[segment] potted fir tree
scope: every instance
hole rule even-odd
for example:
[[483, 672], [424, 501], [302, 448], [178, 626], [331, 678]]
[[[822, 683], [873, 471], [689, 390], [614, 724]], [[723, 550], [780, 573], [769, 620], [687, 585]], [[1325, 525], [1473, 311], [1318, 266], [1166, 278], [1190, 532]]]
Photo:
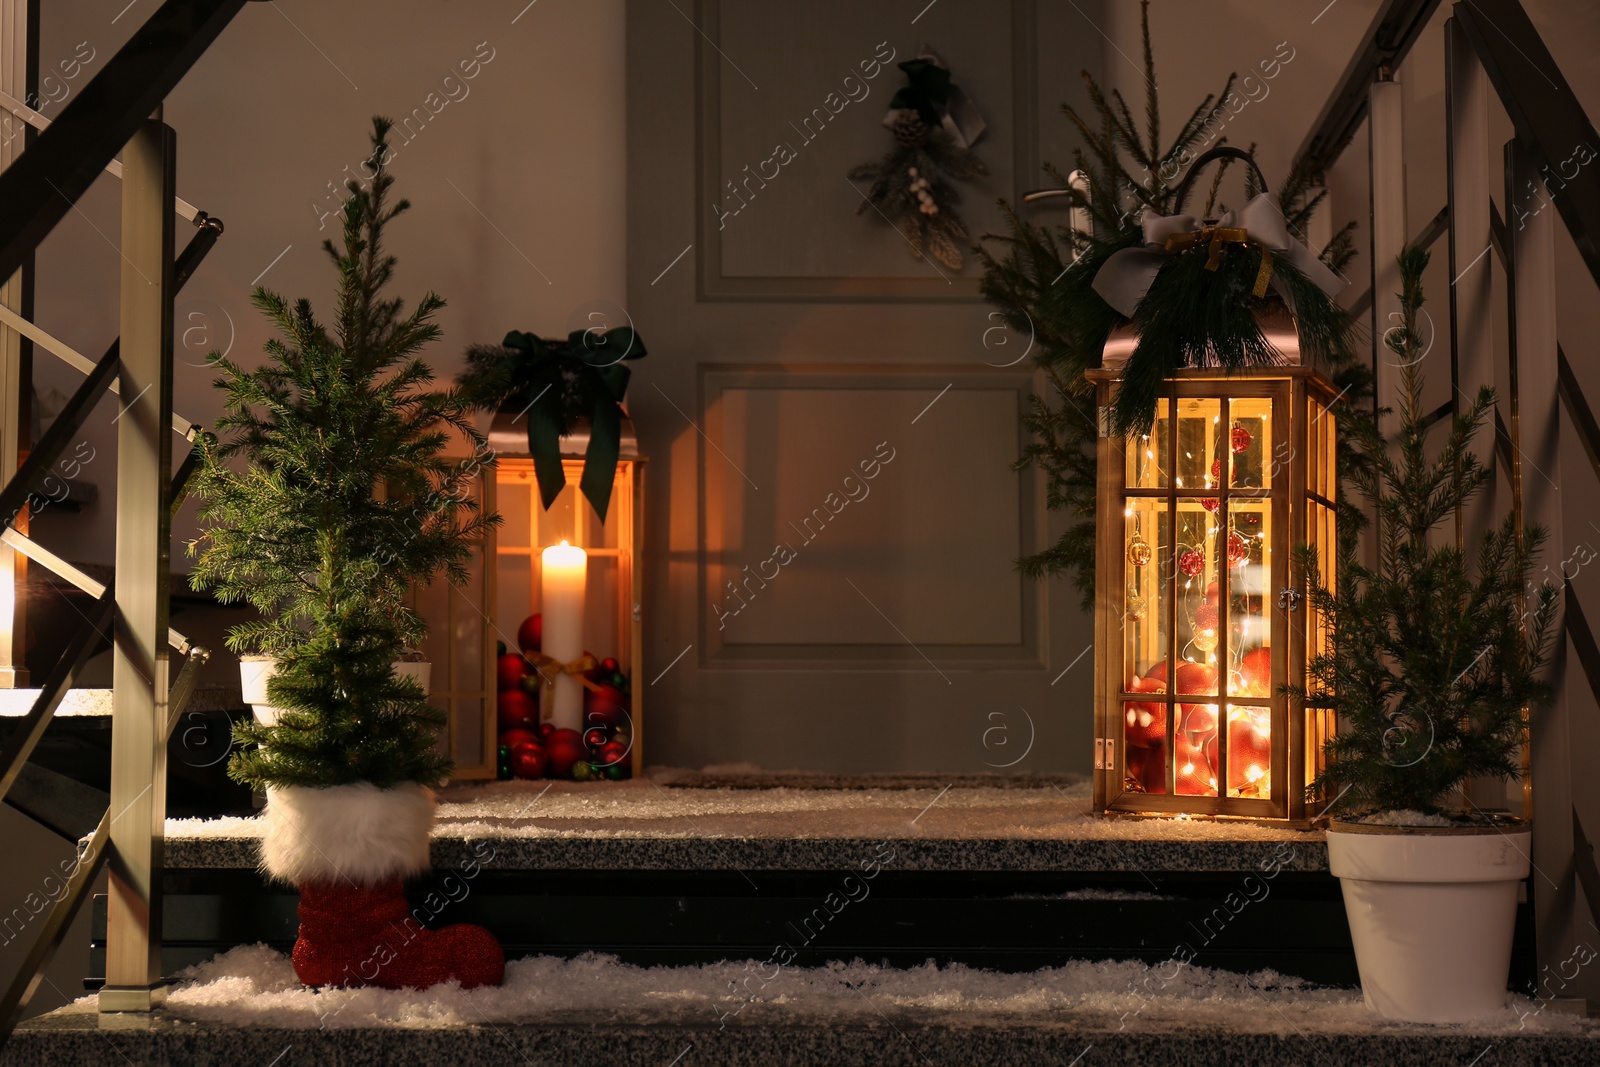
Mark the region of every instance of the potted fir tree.
[[277, 327], [262, 367], [249, 371], [213, 352], [227, 411], [217, 424], [223, 441], [204, 440], [196, 482], [203, 533], [192, 545], [194, 587], [211, 587], [221, 601], [247, 601], [261, 616], [229, 631], [230, 649], [274, 658], [267, 696], [277, 715], [238, 727], [230, 774], [267, 791], [262, 865], [272, 876], [300, 887], [300, 929], [293, 955], [296, 974], [309, 985], [425, 986], [454, 977], [467, 986], [501, 981], [504, 957], [493, 936], [481, 928], [457, 925], [433, 933], [416, 924], [401, 892], [401, 880], [426, 868], [434, 802], [429, 787], [444, 781], [450, 764], [437, 745], [444, 720], [415, 676], [393, 668], [423, 638], [427, 626], [405, 603], [409, 587], [442, 571], [453, 581], [464, 581], [472, 539], [499, 518], [477, 510], [467, 484], [474, 470], [443, 455], [451, 432], [481, 443], [459, 392], [429, 388], [434, 375], [414, 353], [440, 335], [432, 317], [444, 300], [429, 292], [408, 315], [385, 291], [396, 261], [383, 250], [384, 227], [409, 204], [389, 202], [387, 119], [374, 119], [368, 183], [351, 182], [343, 213], [342, 249], [324, 243], [340, 274], [336, 319], [325, 327], [304, 298], [294, 304], [260, 287], [253, 300]]
[[1549, 582], [1534, 590], [1529, 579], [1544, 532], [1517, 528], [1512, 515], [1484, 536], [1474, 564], [1442, 527], [1493, 475], [1469, 449], [1495, 399], [1487, 386], [1456, 415], [1438, 452], [1428, 455], [1419, 364], [1424, 353], [1416, 328], [1427, 252], [1413, 246], [1400, 255], [1402, 321], [1384, 339], [1401, 366], [1398, 441], [1386, 442], [1374, 424], [1356, 425], [1351, 481], [1377, 514], [1377, 566], [1363, 565], [1355, 536], [1342, 538], [1336, 590], [1323, 587], [1315, 550], [1299, 545], [1294, 563], [1328, 629], [1328, 645], [1310, 661], [1308, 687], [1291, 691], [1306, 702], [1334, 707], [1339, 729], [1326, 745], [1327, 767], [1309, 789], [1335, 815], [1328, 834], [1330, 868], [1341, 880], [1366, 1004], [1384, 1017], [1421, 1022], [1463, 1022], [1504, 1008], [1519, 881], [1528, 874], [1531, 833], [1522, 821], [1485, 814], [1468, 801], [1462, 788], [1470, 777], [1518, 777], [1528, 708], [1549, 699], [1550, 686], [1540, 678], [1552, 635], [1557, 592]]

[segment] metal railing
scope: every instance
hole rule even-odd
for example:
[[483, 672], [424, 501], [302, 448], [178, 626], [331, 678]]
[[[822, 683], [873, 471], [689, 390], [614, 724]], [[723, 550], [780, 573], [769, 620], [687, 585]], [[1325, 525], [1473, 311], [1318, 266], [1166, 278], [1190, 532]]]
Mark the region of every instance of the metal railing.
[[[0, 800], [9, 792], [87, 658], [114, 629], [110, 804], [80, 851], [67, 885], [43, 919], [38, 937], [0, 999], [0, 1044], [9, 1036], [102, 868], [109, 867], [107, 981], [99, 996], [102, 1013], [147, 1012], [162, 1000], [160, 914], [167, 741], [209, 654], [167, 626], [170, 520], [194, 466], [195, 450], [172, 475], [172, 431], [193, 444], [201, 429], [172, 412], [173, 299], [222, 234], [222, 223], [176, 197], [175, 135], [159, 116], [162, 101], [247, 0], [167, 0], [52, 122], [9, 93], [0, 92], [0, 105], [38, 134], [0, 175], [0, 280], [31, 269], [32, 252], [103, 170], [122, 178], [120, 335], [96, 362], [29, 322], [26, 310], [0, 297], [0, 335], [10, 330], [86, 374], [84, 381], [0, 491], [0, 550], [19, 552], [96, 598], [81, 626], [0, 751]], [[18, 517], [106, 391], [119, 392], [115, 583], [101, 583], [17, 530]], [[190, 219], [198, 228], [181, 253], [175, 251], [174, 216]], [[15, 428], [20, 413], [13, 393], [0, 423]], [[168, 685], [171, 654], [184, 658], [182, 668]]]
[[[1560, 538], [1563, 514], [1559, 490], [1562, 433], [1575, 433], [1600, 482], [1600, 428], [1556, 336], [1555, 219], [1559, 216], [1596, 282], [1600, 285], [1600, 167], [1584, 166], [1600, 149], [1600, 138], [1518, 0], [1463, 0], [1454, 4], [1445, 30], [1448, 203], [1415, 238], [1407, 232], [1404, 211], [1403, 117], [1394, 72], [1437, 10], [1437, 0], [1386, 0], [1300, 151], [1316, 170], [1326, 170], [1365, 122], [1370, 140], [1373, 286], [1354, 303], [1357, 315], [1369, 315], [1380, 399], [1391, 395], [1393, 370], [1378, 355], [1382, 328], [1394, 306], [1393, 254], [1409, 239], [1429, 246], [1448, 233], [1452, 400], [1441, 417], [1496, 377], [1492, 264], [1505, 275], [1509, 387], [1495, 413], [1495, 456], [1506, 474], [1518, 523], [1538, 523]], [[1533, 897], [1538, 958], [1546, 963], [1570, 958], [1579, 941], [1581, 899], [1600, 921], [1600, 879], [1580, 808], [1575, 790], [1566, 665], [1568, 641], [1591, 691], [1600, 699], [1600, 648], [1570, 581], [1564, 581], [1561, 628], [1566, 637], [1553, 657], [1554, 704], [1533, 713], [1523, 813], [1534, 814]], [[1472, 542], [1493, 522], [1494, 502], [1486, 496], [1463, 510], [1458, 533]], [[1489, 108], [1496, 102], [1510, 118], [1516, 135], [1496, 153], [1489, 140]], [[1556, 212], [1529, 210], [1529, 194], [1547, 195]], [[1508, 216], [1503, 220], [1491, 197], [1498, 184]]]

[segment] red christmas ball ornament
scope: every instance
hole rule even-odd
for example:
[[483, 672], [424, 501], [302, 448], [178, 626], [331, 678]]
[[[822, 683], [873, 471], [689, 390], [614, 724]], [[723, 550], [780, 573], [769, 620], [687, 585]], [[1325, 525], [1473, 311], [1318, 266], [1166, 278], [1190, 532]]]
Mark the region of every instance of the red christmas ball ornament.
[[1217, 731], [1217, 706], [1212, 704], [1184, 704], [1179, 706], [1181, 717], [1179, 723], [1179, 732], [1198, 745], [1214, 737]]
[[1127, 702], [1125, 706], [1125, 742], [1131, 749], [1148, 749], [1165, 745], [1166, 724], [1165, 705], [1152, 702]]
[[544, 776], [548, 761], [545, 749], [534, 743], [525, 743], [512, 748], [510, 755], [510, 764], [513, 775], [518, 778], [527, 779], [536, 779]]
[[519, 689], [501, 691], [497, 697], [497, 713], [498, 723], [501, 730], [509, 730], [530, 725], [538, 716], [538, 706], [535, 700]]
[[1209, 582], [1205, 590], [1204, 595], [1205, 602], [1215, 607], [1219, 605], [1220, 601], [1220, 590], [1219, 583], [1214, 580]]
[[1247, 695], [1264, 696], [1271, 694], [1272, 671], [1270, 646], [1262, 646], [1244, 653], [1240, 661], [1239, 672], [1242, 684], [1247, 691]]
[[1253, 438], [1249, 431], [1242, 426], [1235, 426], [1230, 432], [1230, 448], [1233, 453], [1245, 453], [1251, 446]]
[[536, 613], [526, 618], [518, 628], [517, 637], [518, 646], [526, 653], [538, 652], [542, 650], [542, 614]]
[[1237, 792], [1253, 788], [1264, 793], [1270, 780], [1271, 758], [1270, 725], [1265, 722], [1258, 722], [1251, 709], [1237, 709], [1230, 718], [1228, 732], [1229, 792]]
[[585, 746], [591, 750], [597, 751], [607, 744], [610, 738], [609, 732], [605, 728], [595, 727], [584, 731], [583, 738]]
[[1181, 733], [1177, 739], [1175, 754], [1177, 786], [1177, 793], [1181, 795], [1198, 796], [1215, 795], [1216, 791], [1213, 769], [1203, 746], [1193, 744]]
[[600, 661], [600, 669], [602, 674], [607, 675], [620, 671], [620, 663], [615, 657], [606, 657]]
[[545, 750], [548, 760], [547, 775], [556, 778], [570, 778], [574, 765], [588, 757], [588, 750], [584, 747], [582, 737], [576, 729], [559, 728], [554, 730], [545, 742]]
[[1218, 512], [1220, 508], [1220, 500], [1216, 498], [1204, 498], [1201, 502], [1204, 509], [1208, 512], [1214, 514]]
[[549, 721], [545, 721], [538, 724], [537, 729], [541, 741], [546, 741], [557, 729], [553, 723]]
[[513, 751], [520, 744], [539, 744], [539, 737], [535, 731], [522, 727], [518, 727], [500, 732], [498, 739], [498, 745]]
[[603, 684], [592, 690], [586, 688], [584, 694], [584, 722], [589, 725], [614, 729], [628, 722], [627, 702], [618, 688], [608, 684]]
[[1147, 748], [1129, 747], [1125, 753], [1125, 765], [1127, 775], [1140, 785], [1146, 793], [1161, 794], [1166, 793], [1165, 782], [1165, 748], [1164, 744]]
[[[1175, 692], [1179, 694], [1212, 694], [1216, 692], [1217, 671], [1209, 665], [1183, 660], [1178, 666]], [[1158, 683], [1158, 688], [1137, 691], [1165, 692], [1168, 680], [1168, 669], [1166, 661], [1160, 661], [1145, 676], [1145, 683]]]
[[610, 741], [601, 747], [595, 758], [595, 762], [604, 768], [623, 764], [627, 761], [629, 754], [629, 746], [617, 741]]
[[529, 669], [527, 664], [521, 655], [507, 653], [499, 657], [497, 661], [497, 677], [499, 690], [513, 690], [519, 688], [525, 675]]
[[1193, 620], [1195, 628], [1202, 630], [1216, 630], [1219, 620], [1219, 612], [1216, 605], [1209, 603], [1203, 603], [1194, 610]]
[[1248, 541], [1236, 531], [1230, 531], [1227, 540], [1226, 554], [1229, 565], [1235, 567], [1243, 565], [1248, 559], [1250, 554]]
[[1187, 549], [1179, 556], [1178, 563], [1180, 571], [1189, 578], [1197, 576], [1204, 570], [1205, 562], [1204, 555], [1199, 551], [1192, 549]]
[[1222, 471], [1222, 462], [1220, 458], [1213, 461], [1210, 472], [1213, 486], [1221, 483]]

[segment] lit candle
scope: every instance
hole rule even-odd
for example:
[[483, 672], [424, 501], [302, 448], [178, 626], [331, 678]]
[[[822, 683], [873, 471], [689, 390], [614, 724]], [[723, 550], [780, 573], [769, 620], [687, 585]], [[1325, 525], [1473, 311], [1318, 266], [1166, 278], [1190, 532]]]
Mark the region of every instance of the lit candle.
[[[585, 551], [563, 540], [559, 545], [546, 548], [542, 554], [542, 585], [541, 608], [543, 616], [542, 651], [564, 664], [573, 662], [583, 655], [584, 608], [587, 560]], [[555, 680], [553, 702], [549, 720], [558, 728], [581, 729], [583, 710], [582, 685], [575, 676], [563, 673]]]

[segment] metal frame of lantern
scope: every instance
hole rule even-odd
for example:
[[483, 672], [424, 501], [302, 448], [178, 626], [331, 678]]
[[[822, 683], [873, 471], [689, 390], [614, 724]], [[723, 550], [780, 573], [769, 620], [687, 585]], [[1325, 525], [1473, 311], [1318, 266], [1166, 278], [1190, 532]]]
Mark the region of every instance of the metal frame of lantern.
[[1169, 380], [1149, 434], [1135, 441], [1113, 437], [1105, 430], [1121, 372], [1116, 367], [1092, 372], [1103, 430], [1099, 440], [1096, 579], [1095, 808], [1100, 811], [1231, 816], [1303, 822], [1307, 818], [1305, 788], [1321, 768], [1323, 743], [1333, 730], [1332, 711], [1292, 701], [1278, 689], [1285, 680], [1304, 681], [1308, 656], [1326, 640], [1326, 628], [1291, 581], [1289, 550], [1300, 541], [1318, 546], [1324, 581], [1332, 588], [1336, 508], [1334, 389], [1312, 368], [1287, 365], [1253, 370], [1189, 369]]
[[[445, 745], [455, 764], [453, 781], [492, 779], [497, 775], [496, 641], [515, 651], [517, 629], [524, 615], [539, 610], [542, 550], [564, 539], [588, 552], [589, 596], [584, 630], [615, 642], [615, 648], [590, 648], [598, 655], [614, 654], [631, 681], [629, 766], [634, 777], [642, 772], [642, 543], [645, 464], [632, 421], [623, 417], [619, 456], [608, 517], [603, 525], [578, 489], [588, 445], [587, 425], [560, 440], [566, 487], [548, 512], [542, 507], [524, 425], [513, 410], [496, 413], [487, 436], [487, 451], [462, 463], [478, 463], [478, 504], [502, 514], [503, 524], [479, 542], [472, 580], [465, 589], [440, 581], [416, 592], [416, 605], [431, 625], [425, 652], [434, 665], [432, 699], [449, 714]], [[547, 700], [541, 700], [541, 716], [548, 717]]]

